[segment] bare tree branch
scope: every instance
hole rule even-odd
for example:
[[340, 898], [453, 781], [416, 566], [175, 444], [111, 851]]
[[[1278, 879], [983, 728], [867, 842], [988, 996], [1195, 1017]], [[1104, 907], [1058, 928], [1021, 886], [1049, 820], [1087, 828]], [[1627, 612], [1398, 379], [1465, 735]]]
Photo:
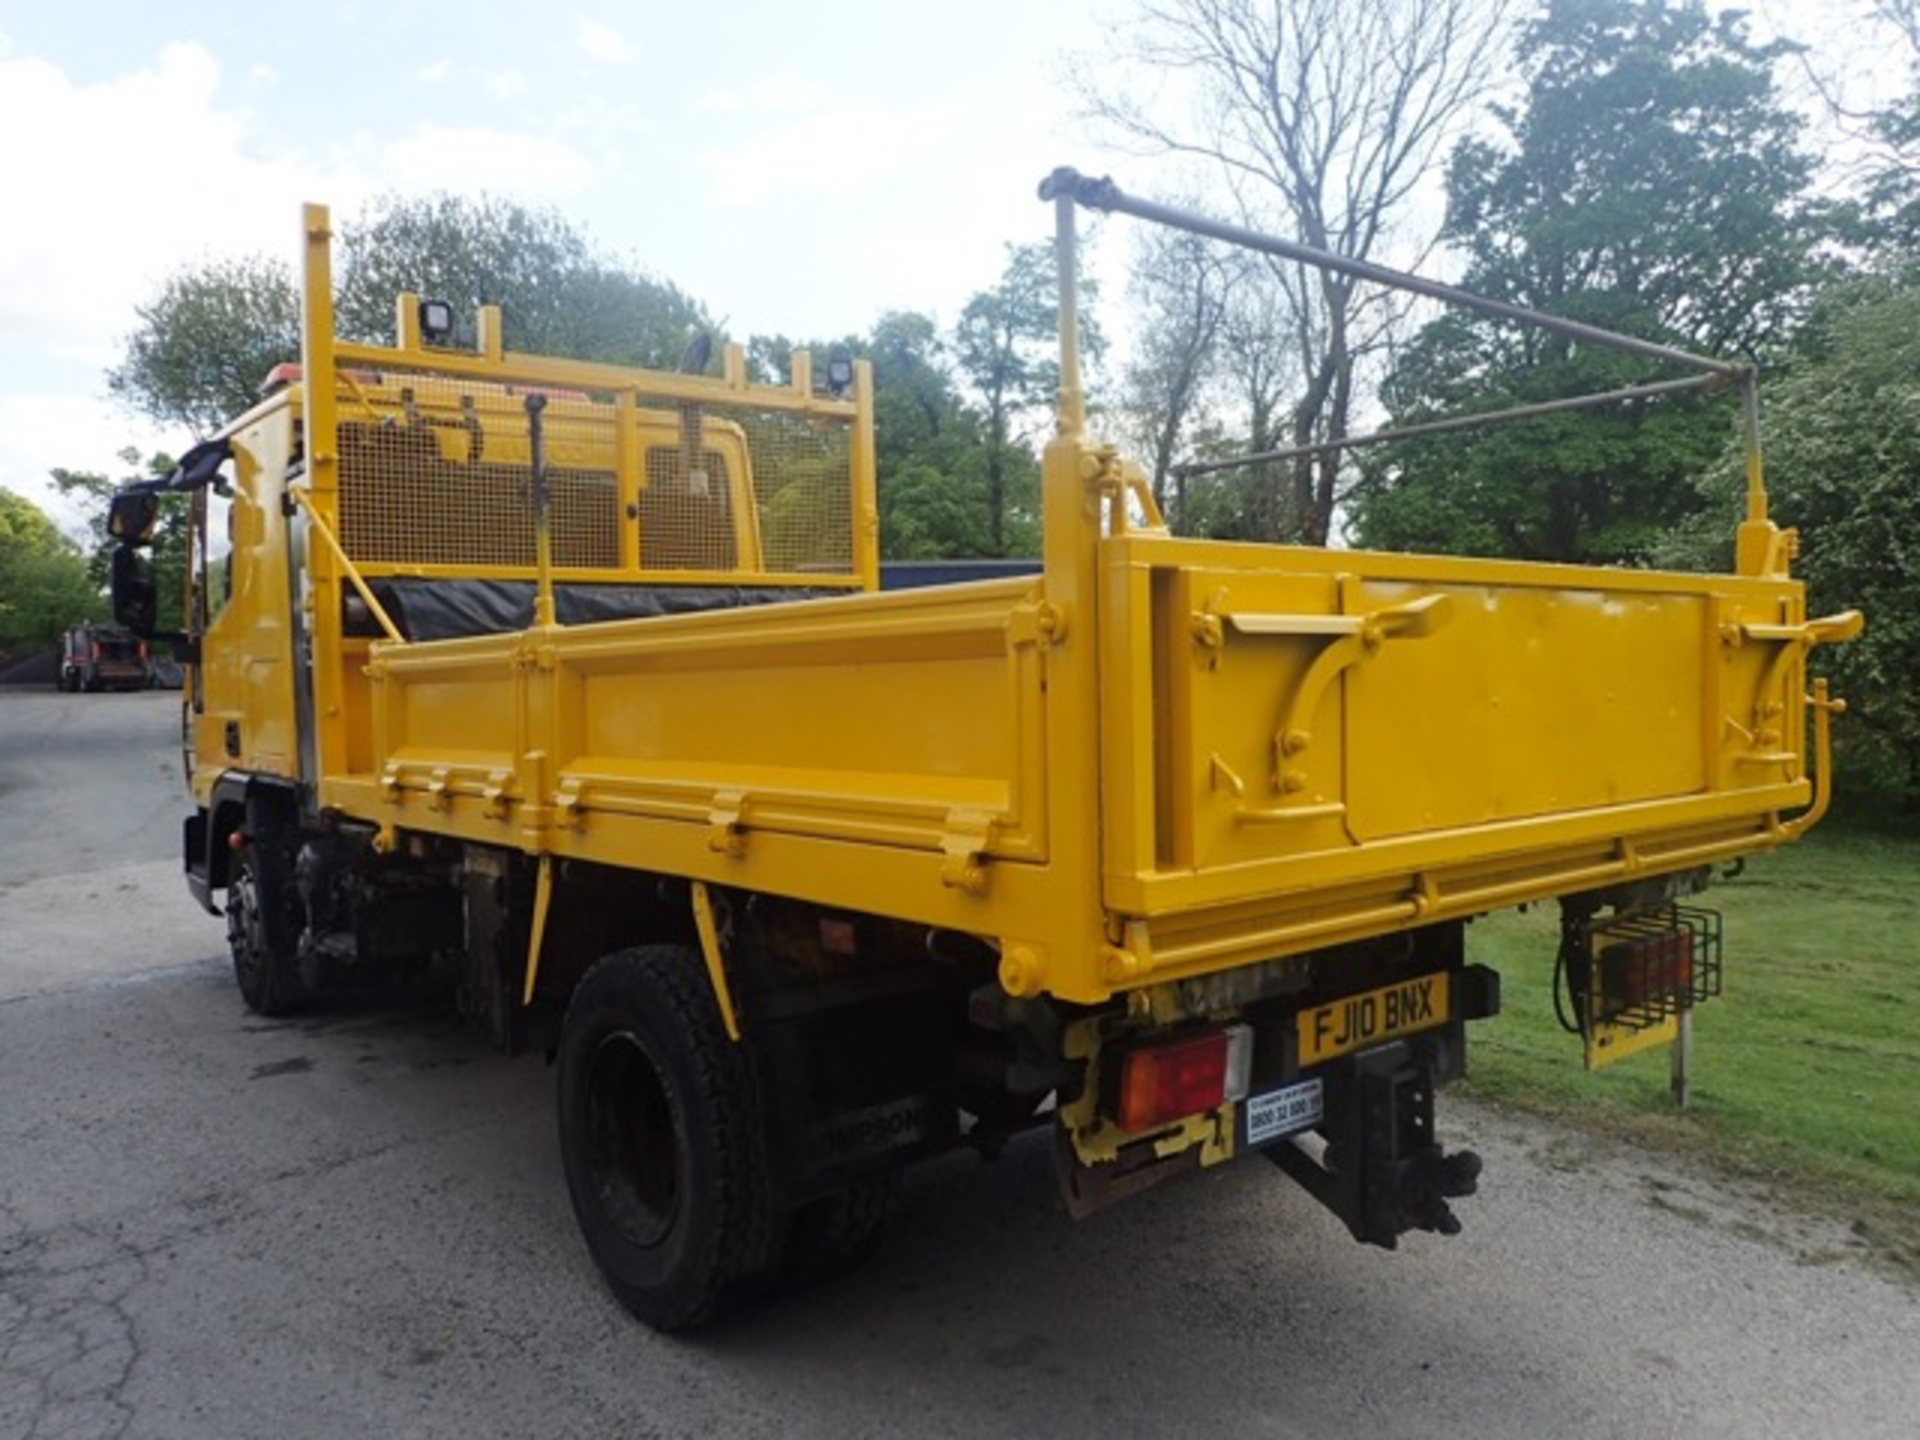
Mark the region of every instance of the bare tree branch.
[[[1514, 0], [1143, 0], [1105, 65], [1077, 76], [1087, 111], [1123, 146], [1183, 163], [1231, 198], [1245, 224], [1286, 232], [1314, 246], [1363, 260], [1377, 254], [1409, 226], [1421, 185], [1432, 177], [1470, 109], [1484, 95], [1505, 38]], [[1256, 395], [1247, 387], [1289, 374], [1301, 389], [1286, 409], [1292, 443], [1306, 445], [1347, 435], [1364, 358], [1380, 348], [1400, 309], [1375, 303], [1346, 278], [1276, 264], [1248, 269], [1241, 283], [1269, 285], [1282, 317], [1265, 336], [1237, 335], [1250, 349], [1233, 357], [1252, 429], [1281, 408], [1275, 395]], [[1275, 538], [1325, 544], [1337, 495], [1338, 457], [1322, 452], [1302, 458], [1266, 511]], [[1252, 351], [1278, 344], [1291, 351], [1285, 370], [1252, 361]], [[1439, 229], [1437, 215], [1426, 228], [1425, 246]], [[1168, 86], [1178, 91], [1180, 104], [1165, 103]]]

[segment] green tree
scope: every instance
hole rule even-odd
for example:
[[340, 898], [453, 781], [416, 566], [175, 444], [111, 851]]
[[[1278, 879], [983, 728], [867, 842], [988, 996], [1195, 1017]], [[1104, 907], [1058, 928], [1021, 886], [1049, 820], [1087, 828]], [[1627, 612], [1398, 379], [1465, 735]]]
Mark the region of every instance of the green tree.
[[[674, 286], [599, 255], [557, 215], [502, 201], [389, 196], [340, 227], [335, 323], [348, 338], [387, 344], [393, 336], [395, 296], [406, 291], [448, 300], [467, 324], [481, 303], [499, 304], [508, 349], [675, 368], [693, 332], [714, 328], [704, 308]], [[138, 411], [203, 437], [253, 404], [270, 369], [300, 354], [300, 289], [291, 265], [257, 256], [213, 262], [177, 273], [135, 311], [138, 322], [107, 379], [112, 393]]]
[[[986, 492], [988, 554], [1032, 553], [1038, 542], [1038, 464], [1032, 442], [1038, 432], [1036, 417], [1050, 413], [1059, 387], [1057, 278], [1052, 248], [1046, 241], [1007, 246], [1007, 263], [999, 280], [989, 289], [975, 294], [964, 307], [954, 330], [952, 354], [979, 414]], [[1098, 332], [1083, 325], [1082, 341], [1090, 358], [1099, 352]]]
[[705, 310], [677, 287], [597, 255], [586, 238], [557, 213], [484, 196], [477, 200], [443, 194], [427, 197], [383, 196], [341, 229], [337, 322], [343, 333], [362, 340], [384, 342], [393, 335], [395, 295], [410, 292], [450, 301], [457, 317], [471, 317], [483, 303], [501, 306], [504, 343], [507, 349], [675, 369], [693, 332], [714, 328]]
[[997, 554], [991, 534], [986, 457], [979, 417], [963, 403], [953, 375], [949, 353], [932, 318], [916, 312], [892, 312], [882, 316], [869, 335], [866, 348], [875, 369], [876, 452], [883, 556], [889, 559], [961, 558]]
[[[1709, 13], [1702, 0], [1549, 0], [1517, 48], [1529, 91], [1519, 107], [1495, 109], [1505, 140], [1462, 143], [1449, 167], [1446, 236], [1467, 254], [1467, 288], [1593, 324], [1720, 355], [1769, 348], [1786, 334], [1815, 280], [1824, 213], [1811, 195], [1812, 161], [1796, 147], [1802, 123], [1780, 102], [1772, 70], [1787, 46], [1752, 44], [1738, 12]], [[1694, 479], [1723, 445], [1730, 411], [1712, 400], [1624, 406], [1497, 429], [1481, 440], [1404, 444], [1371, 459], [1355, 507], [1357, 536], [1371, 546], [1500, 552], [1539, 560], [1637, 561], [1698, 502]], [[1599, 390], [1650, 378], [1646, 362], [1535, 330], [1452, 313], [1428, 325], [1395, 366], [1382, 395], [1393, 423], [1410, 423]]]
[[134, 409], [168, 425], [178, 425], [197, 437], [208, 435], [254, 403], [272, 367], [299, 355], [300, 297], [290, 267], [260, 256], [213, 261], [169, 277], [154, 298], [134, 308], [139, 323], [126, 340], [122, 360], [107, 372], [109, 391]]
[[884, 313], [863, 343], [875, 373], [876, 446], [879, 469], [883, 475], [918, 463], [939, 467], [978, 447], [980, 438], [976, 418], [967, 410], [956, 387], [947, 352], [932, 318], [919, 312]]
[[719, 329], [703, 305], [667, 280], [602, 259], [591, 258], [565, 276], [547, 329], [530, 337], [525, 348], [576, 358], [665, 369], [679, 368], [694, 336]]
[[90, 579], [85, 556], [35, 504], [11, 490], [0, 488], [0, 656], [9, 657], [53, 645], [64, 628], [79, 622], [105, 617], [105, 605], [97, 585]]
[[868, 357], [874, 377], [875, 453], [883, 559], [963, 558], [991, 554], [979, 421], [961, 399], [937, 325], [929, 316], [913, 312], [885, 313], [866, 336], [802, 345], [783, 335], [756, 335], [747, 342], [748, 370], [764, 382], [780, 384], [789, 380], [791, 352], [802, 347], [812, 352], [817, 380], [823, 364], [837, 350]]
[[[186, 494], [160, 494], [159, 514], [152, 542], [144, 553], [156, 587], [156, 630], [164, 632], [183, 628], [184, 581], [189, 547], [190, 501]], [[97, 593], [106, 591], [110, 584], [112, 553], [116, 545], [106, 530], [108, 510], [118, 482], [101, 473], [55, 468], [49, 476], [61, 494], [84, 501], [92, 543], [86, 559], [87, 574]], [[161, 477], [174, 470], [174, 459], [162, 453], [143, 458], [135, 447], [121, 449], [118, 456], [136, 476]]]
[[[1818, 653], [1818, 669], [1831, 674], [1851, 710], [1838, 732], [1850, 751], [1843, 773], [1874, 775], [1912, 811], [1920, 811], [1920, 578], [1920, 270], [1843, 282], [1824, 293], [1783, 374], [1766, 392], [1767, 476], [1773, 518], [1802, 534], [1796, 568], [1809, 585], [1809, 606], [1818, 614], [1859, 607], [1869, 620], [1861, 639]], [[1738, 457], [1729, 457], [1703, 487], [1709, 511], [1720, 524], [1695, 526], [1662, 560], [1723, 566], [1730, 560], [1731, 519], [1738, 514], [1745, 474]]]
[[[61, 495], [81, 501], [88, 519], [91, 546], [87, 553], [88, 576], [98, 588], [105, 589], [109, 583], [111, 558], [114, 542], [108, 536], [106, 525], [108, 505], [117, 486], [106, 474], [55, 467], [48, 476]], [[120, 457], [134, 463], [138, 452], [123, 450]]]

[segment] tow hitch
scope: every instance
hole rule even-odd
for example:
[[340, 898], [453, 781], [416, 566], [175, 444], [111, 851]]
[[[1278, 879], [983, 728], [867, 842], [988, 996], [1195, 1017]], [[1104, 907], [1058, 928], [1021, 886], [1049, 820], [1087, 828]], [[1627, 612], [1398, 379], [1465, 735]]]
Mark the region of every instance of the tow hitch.
[[1327, 1112], [1319, 1130], [1327, 1143], [1317, 1157], [1301, 1141], [1283, 1142], [1263, 1153], [1343, 1220], [1356, 1239], [1392, 1250], [1407, 1229], [1454, 1235], [1462, 1228], [1447, 1201], [1474, 1194], [1483, 1162], [1472, 1150], [1446, 1154], [1434, 1138], [1432, 1071], [1415, 1061], [1409, 1045], [1400, 1042], [1358, 1054], [1327, 1075]]

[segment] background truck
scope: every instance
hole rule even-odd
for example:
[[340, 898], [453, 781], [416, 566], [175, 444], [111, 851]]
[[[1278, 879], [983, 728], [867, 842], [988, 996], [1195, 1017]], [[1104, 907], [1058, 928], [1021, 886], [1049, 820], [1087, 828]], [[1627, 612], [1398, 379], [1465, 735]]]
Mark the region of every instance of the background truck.
[[144, 689], [150, 683], [146, 647], [140, 637], [120, 626], [84, 622], [62, 632], [56, 687], [65, 692]]
[[[190, 890], [226, 922], [239, 989], [253, 1010], [275, 1016], [369, 975], [437, 974], [502, 1047], [556, 1058], [564, 1174], [588, 1249], [621, 1302], [661, 1329], [694, 1327], [774, 1286], [844, 1266], [873, 1245], [901, 1167], [962, 1146], [990, 1156], [1030, 1127], [1052, 1131], [1065, 1203], [1080, 1215], [1184, 1171], [1263, 1153], [1369, 1243], [1459, 1228], [1449, 1202], [1475, 1189], [1479, 1161], [1436, 1142], [1434, 1092], [1465, 1069], [1467, 1023], [1498, 1009], [1497, 976], [1466, 959], [1467, 921], [1487, 909], [1560, 898], [1573, 996], [1591, 1047], [1645, 1044], [1720, 983], [1719, 926], [1680, 901], [1720, 862], [1793, 839], [1825, 805], [1827, 699], [1804, 674], [1810, 647], [1852, 633], [1857, 615], [1810, 622], [1754, 462], [1735, 575], [1688, 575], [1194, 541], [1167, 533], [1137, 470], [1087, 435], [1078, 375], [1075, 206], [1134, 212], [1323, 265], [1348, 263], [1160, 209], [1064, 171], [1047, 182], [1060, 231], [1063, 384], [1057, 435], [1044, 455], [1044, 557], [1038, 571], [890, 592], [880, 588], [869, 369], [795, 356], [788, 384], [752, 384], [736, 347], [715, 376], [645, 372], [505, 352], [497, 312], [483, 308], [470, 349], [441, 343], [444, 307], [401, 296], [392, 349], [335, 338], [326, 211], [308, 207], [302, 363], [166, 480], [123, 490], [111, 512], [119, 612], [151, 626], [153, 591], [140, 553], [165, 488], [190, 497], [194, 553], [186, 610]], [[1751, 384], [1745, 371], [1683, 356], [1705, 385]], [[1413, 278], [1359, 266], [1365, 277], [1479, 304]]]

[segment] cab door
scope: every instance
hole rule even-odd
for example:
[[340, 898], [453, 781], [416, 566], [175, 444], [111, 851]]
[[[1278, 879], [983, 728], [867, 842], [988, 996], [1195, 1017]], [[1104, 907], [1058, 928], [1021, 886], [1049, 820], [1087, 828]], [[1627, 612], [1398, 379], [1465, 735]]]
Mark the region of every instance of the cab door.
[[223, 469], [224, 486], [200, 490], [196, 496], [188, 628], [200, 642], [189, 691], [194, 771], [209, 784], [221, 771], [238, 770], [296, 780], [302, 779], [294, 700], [295, 628], [290, 610], [288, 524], [282, 503], [291, 429], [290, 412], [281, 408], [230, 438], [231, 457]]

